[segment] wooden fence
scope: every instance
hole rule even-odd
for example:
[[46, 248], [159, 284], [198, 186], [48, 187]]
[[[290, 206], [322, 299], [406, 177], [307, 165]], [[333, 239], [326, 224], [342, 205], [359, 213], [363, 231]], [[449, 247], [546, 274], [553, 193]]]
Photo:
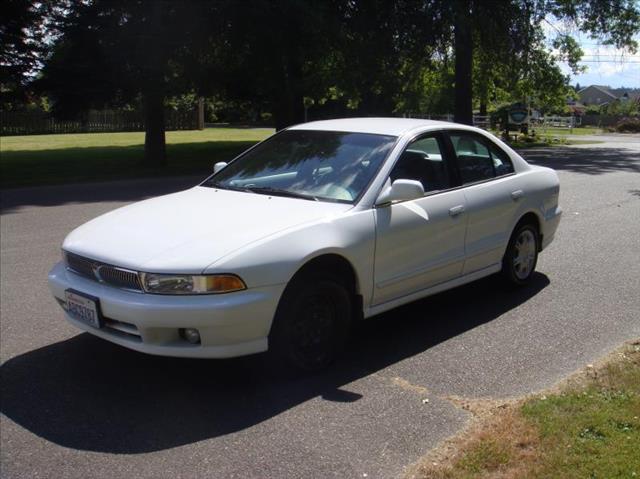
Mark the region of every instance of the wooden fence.
[[[64, 121], [53, 118], [50, 114], [40, 111], [17, 112], [11, 111], [1, 111], [0, 116], [0, 136], [19, 135], [73, 133], [103, 132], [144, 131], [144, 118], [142, 112], [138, 111], [112, 110], [91, 110], [76, 121]], [[165, 114], [165, 124], [166, 130], [190, 130], [203, 128], [203, 118], [197, 106], [193, 110], [185, 111], [167, 110]]]
[[531, 125], [535, 127], [547, 128], [566, 129], [571, 129], [581, 125], [581, 118], [574, 116], [555, 116], [550, 115], [542, 117], [536, 119], [532, 119]]

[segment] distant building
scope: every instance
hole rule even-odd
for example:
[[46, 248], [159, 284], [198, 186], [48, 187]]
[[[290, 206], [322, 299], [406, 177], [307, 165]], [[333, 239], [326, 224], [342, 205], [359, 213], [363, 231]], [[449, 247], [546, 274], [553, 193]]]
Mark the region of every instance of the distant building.
[[622, 101], [634, 100], [637, 101], [640, 99], [640, 90], [636, 89], [628, 89], [622, 88], [612, 89], [606, 86], [595, 85], [591, 85], [578, 91], [579, 98], [578, 103], [585, 106], [593, 105], [600, 106], [604, 106], [617, 100]]
[[579, 103], [586, 106], [593, 105], [602, 106], [608, 104], [617, 99], [617, 96], [610, 91], [607, 87], [595, 85], [592, 85], [582, 89], [578, 93], [579, 99]]

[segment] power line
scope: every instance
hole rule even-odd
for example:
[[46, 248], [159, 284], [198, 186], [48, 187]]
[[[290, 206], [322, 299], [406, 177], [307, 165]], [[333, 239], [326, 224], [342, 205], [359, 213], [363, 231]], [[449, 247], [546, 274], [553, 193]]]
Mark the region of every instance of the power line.
[[640, 64], [640, 60], [636, 61], [628, 61], [608, 60], [580, 60], [579, 63], [615, 63], [623, 65], [628, 64]]
[[602, 58], [584, 57], [579, 61], [598, 61], [616, 63], [624, 64], [627, 63], [633, 63], [637, 61], [640, 61], [640, 57], [636, 57], [632, 59], [625, 60], [621, 59], [610, 59]]

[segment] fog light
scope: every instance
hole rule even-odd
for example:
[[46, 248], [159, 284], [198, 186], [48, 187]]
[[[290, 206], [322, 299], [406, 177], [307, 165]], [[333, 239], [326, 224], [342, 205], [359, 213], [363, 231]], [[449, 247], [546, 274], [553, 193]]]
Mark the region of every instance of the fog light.
[[200, 344], [201, 341], [199, 331], [194, 328], [181, 328], [179, 331], [180, 336], [187, 341], [192, 344]]

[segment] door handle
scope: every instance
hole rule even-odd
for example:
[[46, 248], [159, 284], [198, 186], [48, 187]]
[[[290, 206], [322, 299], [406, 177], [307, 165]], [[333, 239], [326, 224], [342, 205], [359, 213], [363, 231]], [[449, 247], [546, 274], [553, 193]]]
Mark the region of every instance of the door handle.
[[523, 190], [516, 190], [511, 193], [511, 196], [512, 200], [516, 201], [524, 197], [524, 193]]
[[449, 209], [449, 212], [450, 216], [455, 217], [459, 215], [464, 212], [465, 208], [464, 205], [458, 205]]

